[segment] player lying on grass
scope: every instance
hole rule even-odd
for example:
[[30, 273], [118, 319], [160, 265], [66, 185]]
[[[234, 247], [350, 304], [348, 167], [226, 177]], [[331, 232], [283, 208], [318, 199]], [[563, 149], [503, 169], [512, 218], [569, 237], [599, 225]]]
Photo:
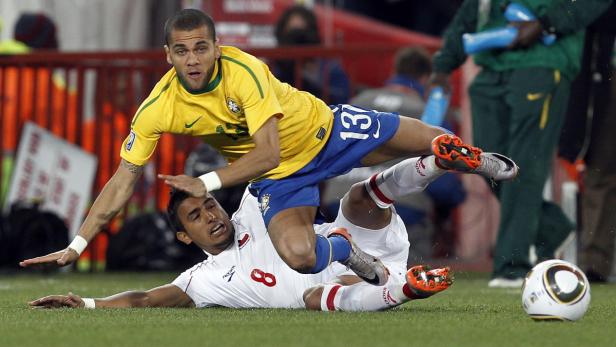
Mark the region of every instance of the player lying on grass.
[[168, 207], [169, 218], [179, 240], [187, 244], [193, 242], [207, 254], [207, 259], [181, 274], [172, 283], [146, 291], [130, 291], [98, 299], [82, 298], [75, 294], [47, 296], [30, 302], [31, 306], [48, 308], [67, 307], [79, 308], [110, 307], [199, 307], [222, 306], [234, 308], [304, 308], [317, 310], [370, 311], [391, 308], [413, 299], [425, 298], [448, 288], [453, 279], [448, 268], [430, 270], [424, 266], [416, 266], [407, 271], [406, 266], [409, 245], [405, 225], [390, 204], [398, 197], [421, 190], [445, 171], [436, 167], [434, 155], [429, 157], [407, 159], [363, 182], [355, 184], [343, 198], [336, 221], [330, 224], [315, 225], [316, 232], [322, 235], [337, 234], [350, 241], [354, 249], [359, 246], [371, 254], [380, 258], [390, 272], [389, 281], [383, 286], [374, 286], [363, 281], [339, 263], [332, 263], [323, 272], [315, 274], [301, 274], [288, 267], [275, 250], [262, 218], [257, 199], [245, 191], [240, 206], [231, 219], [212, 196], [196, 198], [178, 190], [173, 192]]

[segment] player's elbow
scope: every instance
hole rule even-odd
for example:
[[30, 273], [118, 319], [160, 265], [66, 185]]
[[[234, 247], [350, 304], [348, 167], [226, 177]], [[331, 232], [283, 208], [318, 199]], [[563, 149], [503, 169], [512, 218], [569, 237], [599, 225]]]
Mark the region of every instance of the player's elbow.
[[266, 149], [262, 149], [259, 161], [262, 171], [265, 172], [269, 171], [277, 167], [280, 163], [280, 150], [275, 148], [270, 148]]
[[268, 171], [275, 168], [279, 166], [280, 162], [280, 156], [279, 152], [270, 155], [268, 160], [267, 161], [267, 171]]

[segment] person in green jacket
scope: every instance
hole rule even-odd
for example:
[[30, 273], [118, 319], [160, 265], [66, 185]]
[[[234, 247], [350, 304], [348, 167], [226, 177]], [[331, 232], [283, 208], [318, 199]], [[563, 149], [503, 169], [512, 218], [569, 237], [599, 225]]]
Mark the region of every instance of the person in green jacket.
[[[533, 245], [538, 260], [553, 258], [555, 251], [569, 235], [574, 227], [558, 206], [543, 199], [543, 188], [549, 173], [565, 114], [571, 82], [578, 73], [584, 37], [584, 29], [610, 5], [611, 0], [518, 0], [517, 2], [532, 12], [537, 19], [523, 22], [508, 22], [503, 12], [509, 2], [502, 0], [465, 0], [445, 32], [443, 45], [433, 58], [434, 71], [431, 77], [431, 85], [448, 88], [448, 75], [467, 59], [463, 46], [462, 35], [510, 25], [517, 27], [518, 34], [508, 47], [479, 52], [473, 58], [482, 69], [469, 87], [474, 145], [511, 157], [520, 167], [519, 178], [494, 189], [501, 203], [501, 218], [494, 255], [494, 267], [489, 287], [519, 287], [532, 266], [530, 252]], [[541, 36], [554, 33], [558, 39], [551, 45], [542, 44]]]

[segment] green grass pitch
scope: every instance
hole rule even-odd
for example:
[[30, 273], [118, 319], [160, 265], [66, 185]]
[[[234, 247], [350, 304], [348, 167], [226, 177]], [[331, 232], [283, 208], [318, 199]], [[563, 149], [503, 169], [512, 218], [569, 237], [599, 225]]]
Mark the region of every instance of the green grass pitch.
[[616, 339], [616, 285], [593, 285], [591, 306], [585, 317], [577, 322], [535, 322], [528, 318], [521, 307], [520, 290], [487, 289], [487, 278], [482, 275], [459, 273], [452, 288], [430, 299], [411, 302], [391, 311], [364, 313], [327, 313], [298, 310], [282, 310], [260, 309], [256, 310], [206, 309], [149, 309], [51, 310], [29, 309], [27, 301], [49, 294], [64, 294], [69, 291], [88, 297], [99, 297], [130, 289], [145, 289], [171, 282], [175, 274], [59, 274], [50, 276], [30, 275], [0, 276], [0, 347], [53, 346], [147, 346], [307, 346], [314, 347], [337, 346], [498, 346], [614, 346]]

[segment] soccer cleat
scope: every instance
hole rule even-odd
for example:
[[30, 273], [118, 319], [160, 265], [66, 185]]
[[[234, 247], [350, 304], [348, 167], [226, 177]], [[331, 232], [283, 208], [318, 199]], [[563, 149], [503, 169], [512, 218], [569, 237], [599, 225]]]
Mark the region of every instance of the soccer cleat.
[[328, 237], [334, 235], [338, 235], [345, 238], [351, 244], [351, 251], [349, 257], [344, 261], [340, 261], [355, 273], [359, 277], [368, 283], [379, 286], [384, 285], [388, 280], [389, 273], [387, 269], [379, 259], [361, 250], [352, 240], [350, 235], [345, 228], [336, 228], [329, 232]]
[[515, 178], [518, 173], [518, 167], [513, 160], [503, 155], [497, 153], [485, 152], [478, 148], [464, 143], [458, 136], [447, 134], [442, 134], [433, 139], [432, 144], [432, 150], [436, 158], [435, 162], [441, 169], [470, 173], [475, 173], [494, 180], [507, 180]]
[[453, 283], [454, 277], [452, 272], [449, 267], [434, 269], [430, 269], [430, 267], [426, 265], [418, 265], [410, 268], [407, 272], [406, 277], [407, 283], [409, 288], [416, 298], [426, 298], [442, 291], [450, 287]]

